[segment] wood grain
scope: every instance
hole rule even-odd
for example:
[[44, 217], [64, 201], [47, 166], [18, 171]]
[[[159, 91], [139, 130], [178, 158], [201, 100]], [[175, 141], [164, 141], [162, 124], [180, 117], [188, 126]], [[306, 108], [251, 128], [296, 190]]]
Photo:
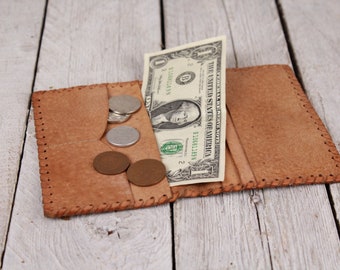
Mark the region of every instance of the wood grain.
[[31, 93], [32, 83], [34, 76], [34, 72], [40, 37], [40, 29], [42, 24], [44, 11], [44, 1], [39, 0], [27, 2], [6, 0], [8, 1], [0, 1], [0, 96], [0, 195], [0, 253], [3, 254], [12, 206], [17, 179], [27, 118], [29, 101]]
[[[4, 269], [172, 269], [171, 226], [169, 205], [146, 209], [77, 217], [66, 220], [43, 218], [36, 142], [32, 114], [29, 122], [16, 199], [4, 262]], [[159, 50], [161, 41], [159, 2], [154, 0], [142, 1], [64, 1], [49, 1], [36, 81], [34, 89], [44, 89], [66, 87], [74, 85], [142, 79], [143, 57], [144, 52]]]
[[[316, 268], [320, 265], [325, 268], [334, 267], [335, 255], [338, 251], [338, 240], [325, 186], [314, 186], [247, 192], [190, 200], [182, 200], [175, 203], [174, 210], [176, 262], [178, 269], [184, 269], [189, 265], [196, 269], [224, 269], [233, 267], [237, 269], [258, 268]], [[224, 33], [232, 46], [227, 55], [227, 65], [240, 67], [276, 63], [291, 64], [284, 33], [280, 22], [275, 1], [224, 1], [223, 7], [218, 0], [198, 4], [194, 1], [181, 1], [175, 4], [170, 1], [165, 1], [165, 30], [167, 47]], [[229, 243], [234, 237], [238, 237], [234, 244]], [[246, 227], [244, 222], [245, 216], [247, 220]]]
[[325, 188], [322, 184], [317, 186], [303, 186], [288, 188], [281, 188], [265, 191], [263, 195], [263, 201], [258, 204], [258, 209], [259, 213], [263, 218], [263, 226], [265, 226], [272, 259], [272, 265], [274, 269], [337, 269], [339, 265], [339, 240], [330, 205]]
[[340, 152], [340, 124], [338, 120], [340, 113], [340, 102], [339, 87], [340, 79], [339, 75], [340, 65], [340, 48], [338, 45], [340, 41], [340, 22], [339, 18], [340, 14], [340, 3], [336, 0], [331, 0], [321, 4], [315, 0], [310, 1], [306, 0], [297, 2], [290, 0], [281, 0], [281, 5], [285, 17], [290, 39], [306, 92], [314, 107], [326, 125]]
[[[337, 233], [332, 214], [330, 204], [324, 185], [278, 189], [264, 190], [257, 207], [261, 229], [265, 227], [271, 258], [271, 264], [273, 268], [294, 269], [304, 268], [309, 269], [323, 268], [328, 269], [335, 269], [339, 262], [339, 243]], [[276, 62], [290, 64], [282, 31], [272, 30], [274, 26], [280, 24], [277, 14], [277, 8], [273, 1], [250, 1], [242, 7], [240, 1], [233, 7], [230, 1], [225, 1], [227, 10], [235, 10], [227, 15], [231, 18], [235, 18], [242, 13], [241, 20], [230, 21], [236, 51], [239, 64], [242, 66], [247, 65], [256, 65]], [[241, 42], [238, 46], [236, 40], [246, 39], [252, 42]], [[314, 14], [310, 14], [310, 18], [319, 17], [316, 9]], [[296, 3], [292, 1], [291, 10], [296, 10]], [[305, 12], [304, 4], [301, 4], [300, 12]], [[284, 19], [289, 22], [293, 19], [287, 18], [285, 13]], [[293, 28], [298, 29], [302, 25], [296, 24]], [[305, 40], [302, 46], [306, 46], [307, 40]], [[244, 53], [254, 51], [251, 55]], [[296, 13], [296, 17], [302, 16]], [[317, 80], [323, 81], [322, 77]], [[309, 81], [310, 77], [304, 79]], [[293, 49], [296, 49], [293, 42]], [[268, 16], [272, 18], [268, 21]], [[246, 55], [245, 59], [242, 55]]]
[[[336, 0], [327, 1], [321, 4], [317, 1], [301, 1], [297, 2], [288, 0], [282, 0], [281, 3], [282, 10], [286, 19], [287, 28], [289, 35], [291, 44], [293, 45], [296, 61], [300, 71], [305, 90], [315, 109], [328, 129], [337, 148], [340, 152], [340, 124], [339, 120], [340, 110], [340, 96], [339, 92], [340, 78], [340, 48], [338, 45], [340, 42], [340, 3]], [[335, 222], [340, 226], [340, 184], [331, 184], [330, 188], [335, 210], [336, 218]], [[340, 248], [338, 244], [338, 252]]]

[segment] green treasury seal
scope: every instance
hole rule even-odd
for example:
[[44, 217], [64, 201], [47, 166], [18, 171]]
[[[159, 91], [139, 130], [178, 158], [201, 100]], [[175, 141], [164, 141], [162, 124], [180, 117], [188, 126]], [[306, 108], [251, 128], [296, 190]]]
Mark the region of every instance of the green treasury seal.
[[161, 146], [160, 150], [163, 154], [167, 155], [171, 155], [176, 154], [181, 151], [182, 151], [183, 147], [182, 143], [181, 143], [177, 141], [168, 141]]

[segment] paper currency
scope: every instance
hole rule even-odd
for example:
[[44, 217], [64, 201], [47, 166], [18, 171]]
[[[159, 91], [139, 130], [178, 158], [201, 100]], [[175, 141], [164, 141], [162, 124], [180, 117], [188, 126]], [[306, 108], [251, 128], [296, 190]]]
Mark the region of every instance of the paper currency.
[[223, 181], [225, 166], [225, 128], [226, 118], [225, 95], [226, 41], [225, 37], [217, 37], [154, 53], [144, 55], [144, 72], [142, 92], [155, 134], [163, 162], [166, 167], [168, 180], [171, 186], [208, 182]]

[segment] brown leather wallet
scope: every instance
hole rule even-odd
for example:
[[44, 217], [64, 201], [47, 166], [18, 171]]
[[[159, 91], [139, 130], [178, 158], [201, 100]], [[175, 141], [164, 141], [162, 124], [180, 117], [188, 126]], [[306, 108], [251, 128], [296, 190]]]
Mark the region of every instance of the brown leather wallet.
[[308, 184], [340, 182], [340, 157], [330, 136], [308, 100], [290, 68], [284, 65], [268, 65], [238, 69], [227, 69], [227, 80], [226, 90], [228, 115], [227, 119], [226, 172], [224, 182], [218, 182], [170, 187], [166, 178], [157, 184], [147, 187], [136, 186], [128, 181], [125, 172], [117, 175], [104, 175], [97, 172], [92, 164], [95, 155], [111, 149], [127, 154], [131, 162], [146, 158], [160, 159], [155, 136], [146, 110], [144, 106], [130, 118], [127, 124], [139, 130], [141, 134], [140, 140], [131, 147], [117, 148], [106, 142], [105, 135], [106, 131], [119, 124], [107, 124], [109, 96], [124, 94], [133, 95], [142, 101], [140, 81], [82, 86], [56, 90], [35, 92], [32, 97], [40, 166], [40, 175], [45, 217], [63, 217], [75, 215], [147, 207], [172, 202], [182, 197], [195, 197], [249, 189]]

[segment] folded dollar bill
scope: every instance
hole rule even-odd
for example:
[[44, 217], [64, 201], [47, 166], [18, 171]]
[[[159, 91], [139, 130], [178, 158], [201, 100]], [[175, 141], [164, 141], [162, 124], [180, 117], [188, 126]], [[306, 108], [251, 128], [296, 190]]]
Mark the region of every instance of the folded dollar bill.
[[146, 106], [156, 137], [163, 162], [166, 166], [168, 179], [171, 186], [199, 183], [220, 181], [224, 181], [225, 159], [225, 130], [226, 124], [225, 87], [226, 51], [226, 40], [224, 36], [209, 39], [154, 53], [145, 54], [144, 61], [144, 73], [142, 91]]

